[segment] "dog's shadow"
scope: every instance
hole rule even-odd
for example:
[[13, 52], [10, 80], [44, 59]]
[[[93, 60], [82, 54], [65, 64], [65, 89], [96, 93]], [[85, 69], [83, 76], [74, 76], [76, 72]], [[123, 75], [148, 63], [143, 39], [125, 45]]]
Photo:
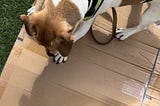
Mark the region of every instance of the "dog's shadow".
[[[49, 67], [46, 67], [42, 73], [40, 74], [42, 75], [36, 75], [36, 79], [34, 79], [32, 88], [31, 92], [30, 90], [24, 93], [23, 94], [20, 99], [19, 102], [19, 106], [54, 106], [56, 105], [52, 104], [56, 100], [58, 99], [55, 99], [59, 96], [56, 90], [54, 89], [57, 87], [52, 87], [52, 83], [48, 82], [50, 81], [48, 79], [53, 79], [51, 78], [52, 77], [47, 75], [53, 75], [56, 70], [51, 70], [45, 69]], [[55, 65], [55, 67], [61, 67], [61, 66], [54, 64], [52, 59], [49, 60], [49, 65]], [[47, 80], [46, 78], [47, 78], [48, 78]], [[52, 102], [51, 100], [52, 98]], [[46, 99], [47, 98], [49, 99]], [[49, 103], [50, 102], [52, 103]]]
[[[47, 104], [47, 101], [43, 100], [44, 99], [40, 100], [39, 99], [43, 98], [44, 94], [43, 92], [47, 89], [48, 89], [46, 85], [44, 84], [42, 87], [41, 85], [44, 74], [45, 76], [46, 71], [45, 71], [39, 76], [38, 76], [34, 82], [32, 89], [32, 91], [30, 92], [28, 92], [30, 96], [29, 96], [24, 93], [21, 97], [19, 101], [19, 106], [47, 106], [43, 104]], [[36, 95], [38, 91], [38, 95], [35, 96], [35, 93]], [[42, 93], [39, 93], [40, 92]]]

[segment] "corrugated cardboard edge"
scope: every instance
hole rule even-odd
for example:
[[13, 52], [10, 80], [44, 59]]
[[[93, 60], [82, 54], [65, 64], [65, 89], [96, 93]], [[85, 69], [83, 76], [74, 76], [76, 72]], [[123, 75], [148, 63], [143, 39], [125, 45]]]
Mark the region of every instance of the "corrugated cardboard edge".
[[3, 83], [2, 79], [0, 77], [0, 100], [2, 96], [5, 89], [6, 84], [5, 86], [6, 83]]

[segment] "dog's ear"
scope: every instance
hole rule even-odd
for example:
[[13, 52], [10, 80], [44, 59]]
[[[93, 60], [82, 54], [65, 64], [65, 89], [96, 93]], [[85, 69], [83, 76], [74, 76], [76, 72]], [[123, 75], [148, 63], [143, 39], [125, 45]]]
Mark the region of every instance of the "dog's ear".
[[28, 20], [28, 16], [27, 16], [23, 14], [19, 16], [21, 21], [24, 23]]
[[26, 32], [27, 32], [29, 36], [36, 36], [37, 35], [36, 26], [32, 23], [29, 22], [29, 16], [27, 16], [23, 14], [24, 15], [21, 15], [19, 16], [21, 21], [22, 21], [25, 26]]

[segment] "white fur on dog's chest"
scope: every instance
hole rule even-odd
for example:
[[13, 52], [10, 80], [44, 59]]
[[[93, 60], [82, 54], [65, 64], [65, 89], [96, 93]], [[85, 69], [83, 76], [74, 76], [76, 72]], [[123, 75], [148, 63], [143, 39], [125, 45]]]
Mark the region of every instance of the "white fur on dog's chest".
[[61, 0], [52, 0], [53, 3], [55, 7], [59, 4]]

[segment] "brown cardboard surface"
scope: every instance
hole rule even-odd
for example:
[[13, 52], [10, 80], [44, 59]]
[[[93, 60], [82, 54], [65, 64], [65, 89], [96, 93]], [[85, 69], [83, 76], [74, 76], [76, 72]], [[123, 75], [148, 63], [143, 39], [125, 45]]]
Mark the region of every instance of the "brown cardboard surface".
[[[148, 6], [147, 4], [143, 4], [143, 6], [141, 5], [137, 5], [127, 6], [119, 7], [117, 8], [118, 22], [118, 27], [132, 27], [138, 24], [139, 22], [140, 17], [141, 15]], [[126, 10], [128, 11], [123, 11]]]
[[13, 68], [15, 63], [19, 57], [23, 49], [25, 48], [32, 51], [33, 52], [38, 54], [42, 56], [47, 58], [48, 57], [45, 52], [44, 47], [40, 46], [32, 40], [28, 38], [24, 28], [24, 26], [23, 26], [19, 34], [19, 37], [23, 39], [23, 42], [19, 40], [16, 40], [16, 41], [9, 56], [5, 66], [1, 75], [1, 80], [3, 83], [7, 83], [8, 79], [9, 79], [13, 72]]
[[147, 106], [159, 106], [160, 102], [160, 101], [154, 98], [150, 99], [148, 99], [146, 98], [144, 102], [144, 105]]
[[[140, 17], [142, 13], [148, 6], [146, 3], [145, 5], [141, 6], [143, 5], [138, 5], [128, 6], [120, 7], [116, 8], [118, 17], [118, 28], [132, 27], [137, 25], [139, 22]], [[159, 31], [160, 33], [159, 29], [152, 25], [151, 25], [148, 30], [138, 33], [131, 37], [132, 39], [152, 47], [155, 48], [160, 48], [160, 38]], [[101, 19], [98, 19], [95, 21], [100, 22], [101, 20], [101, 23], [104, 27], [105, 22], [104, 22], [101, 17]], [[105, 15], [105, 17], [103, 14], [103, 18], [107, 18], [109, 21], [110, 19], [109, 17]], [[108, 14], [112, 14], [111, 11], [108, 11]]]
[[[145, 5], [141, 6], [143, 5], [126, 6], [122, 7], [117, 9], [118, 17], [122, 17], [117, 19], [119, 19], [118, 22], [118, 28], [125, 27], [132, 27], [138, 24], [139, 23], [138, 19], [139, 20], [141, 14], [141, 10], [142, 11], [146, 10], [144, 9], [147, 8], [147, 4]], [[133, 39], [137, 41], [142, 42], [142, 43], [150, 46], [156, 48], [160, 48], [160, 41], [159, 37], [160, 39], [159, 31], [160, 33], [159, 29], [152, 25], [151, 25], [148, 30], [135, 34], [137, 35], [132, 36], [132, 40]], [[129, 11], [124, 11], [124, 10], [128, 10]], [[121, 20], [122, 18], [123, 20], [123, 21]]]
[[[130, 103], [136, 103], [138, 102], [137, 98], [139, 99], [141, 95], [138, 94], [143, 90], [143, 83], [140, 82], [145, 82], [147, 74], [142, 68], [133, 65], [117, 59], [115, 57], [109, 56], [108, 56], [104, 53], [102, 53], [98, 50], [94, 50], [94, 48], [88, 46], [82, 42], [80, 40], [80, 42], [76, 44], [70, 56], [69, 60], [66, 64], [56, 65], [52, 63], [50, 63], [50, 64], [43, 74], [44, 79], [53, 82], [57, 83], [73, 90], [97, 99], [102, 101], [106, 103], [115, 104], [119, 104], [118, 100], [119, 101], [129, 104]], [[31, 67], [32, 66], [31, 59], [36, 60], [32, 62], [34, 63], [38, 63], [42, 61], [43, 64], [43, 60], [44, 61], [42, 57], [26, 50], [24, 49], [18, 59], [21, 60], [17, 62], [15, 70], [19, 70], [19, 74], [15, 72], [10, 81], [8, 82], [17, 87], [30, 91], [32, 90], [32, 85], [36, 78], [37, 77], [29, 78], [35, 75], [39, 75], [41, 72], [39, 68]], [[112, 63], [115, 63], [116, 67], [114, 68], [115, 72], [110, 69], [109, 68], [113, 67]], [[121, 67], [117, 67], [122, 65], [122, 64], [128, 67], [128, 69]], [[141, 76], [135, 77], [139, 73], [137, 72], [142, 73]], [[125, 91], [126, 88], [133, 89], [130, 91]], [[27, 79], [26, 76], [27, 78], [27, 73], [29, 70], [31, 74], [30, 73]], [[76, 48], [77, 48], [81, 49], [78, 53]], [[132, 72], [133, 76], [129, 76], [130, 72]], [[129, 101], [126, 101], [126, 98], [130, 98]], [[100, 55], [96, 57], [96, 54], [100, 54]], [[110, 61], [111, 63], [112, 64], [107, 65]], [[27, 57], [31, 55], [31, 58]], [[22, 60], [28, 60], [26, 61], [20, 61]], [[24, 81], [29, 81], [29, 83], [28, 83]], [[89, 90], [93, 88], [95, 88], [93, 90]], [[82, 43], [86, 46], [81, 45]], [[30, 89], [26, 88], [29, 86]], [[42, 68], [41, 64], [37, 64], [41, 66]], [[99, 66], [102, 64], [104, 66]], [[24, 75], [23, 72], [23, 71], [20, 70], [24, 70]], [[139, 81], [132, 80], [135, 79]], [[112, 81], [117, 83], [112, 83]], [[21, 65], [21, 64], [25, 64], [26, 65]], [[110, 89], [110, 88], [114, 88], [115, 89]], [[121, 95], [122, 96], [117, 96], [117, 95]], [[122, 70], [122, 72], [120, 71], [118, 70]], [[127, 84], [131, 83], [131, 85]], [[137, 86], [137, 88], [133, 87]], [[124, 86], [124, 90], [123, 92], [123, 88]], [[121, 65], [118, 64], [121, 63]], [[106, 59], [103, 58], [105, 57]], [[32, 58], [37, 58], [35, 59]]]
[[[23, 48], [22, 43], [21, 41], [17, 40], [16, 41], [8, 58], [3, 70], [1, 75], [0, 78], [0, 85], [4, 87], [6, 87], [8, 81], [13, 72], [14, 68], [14, 65], [13, 65], [17, 60], [20, 55]], [[22, 27], [22, 30], [20, 32], [19, 37], [24, 38], [24, 34], [23, 36], [24, 31], [24, 27]]]
[[160, 76], [156, 74], [153, 74], [151, 81], [151, 84], [150, 85], [156, 89], [159, 89], [160, 91]]
[[[7, 84], [9, 79], [10, 79], [10, 77], [14, 71], [15, 65], [16, 64], [21, 63], [19, 62], [26, 64], [25, 62], [29, 62], [29, 61], [23, 61], [23, 59], [18, 61], [19, 57], [24, 56], [27, 51], [29, 52], [29, 50], [33, 52], [33, 54], [28, 57], [26, 58], [30, 59], [30, 58], [34, 59], [35, 55], [34, 54], [40, 54], [37, 56], [44, 58], [44, 60], [48, 58], [48, 57], [45, 51], [44, 47], [40, 46], [32, 40], [29, 38], [28, 38], [24, 28], [24, 26], [23, 26], [18, 36], [19, 37], [24, 40], [22, 41], [21, 41], [17, 39], [15, 43], [9, 56], [5, 66], [1, 75], [0, 81], [0, 85], [3, 87], [6, 87]], [[34, 66], [37, 63], [33, 63]], [[25, 52], [22, 53], [22, 52], [24, 50]], [[30, 61], [30, 63], [31, 62], [33, 61]], [[22, 54], [21, 56], [21, 52]], [[25, 50], [26, 48], [26, 51]]]
[[26, 49], [23, 49], [23, 50], [17, 62], [16, 67], [21, 67], [31, 71], [35, 73], [40, 74], [42, 73], [45, 66], [47, 66], [48, 62], [48, 58], [46, 58], [42, 56], [38, 55], [35, 53], [33, 53], [33, 52]]
[[[108, 98], [111, 98], [117, 101], [122, 101], [120, 102], [125, 103], [131, 105], [138, 102], [142, 95], [141, 96], [141, 92], [143, 92], [143, 84], [134, 80], [130, 79], [126, 77], [113, 72], [110, 70], [102, 67], [96, 64], [95, 64], [84, 58], [83, 58], [77, 54], [76, 57], [73, 53], [71, 57], [72, 59], [73, 60], [65, 64], [67, 65], [62, 65], [61, 67], [53, 65], [50, 64], [49, 67], [46, 68], [44, 75], [44, 77], [48, 77], [45, 79], [55, 82], [72, 89], [78, 91], [82, 93], [98, 99], [104, 102], [108, 103], [110, 99]], [[126, 90], [129, 89], [131, 90]], [[125, 99], [128, 98], [127, 100]], [[53, 68], [54, 66], [54, 70]], [[62, 68], [63, 66], [63, 70]]]
[[[47, 58], [33, 52], [28, 49], [23, 48], [21, 51], [21, 52], [20, 56], [16, 59], [16, 62], [9, 68], [12, 68], [13, 74], [12, 72], [12, 77], [9, 77], [11, 78], [7, 80], [11, 80], [7, 83], [9, 83], [8, 86], [9, 86], [11, 82], [12, 84], [12, 79], [17, 78], [19, 82], [20, 81], [30, 81], [29, 85], [30, 84], [33, 84], [34, 80], [36, 80], [36, 77], [31, 77], [34, 76], [34, 72], [35, 73], [37, 77], [43, 70], [44, 68], [48, 63], [48, 59]], [[19, 95], [12, 95], [10, 96], [16, 98], [14, 99], [11, 99], [11, 102], [9, 103], [8, 106], [11, 105], [12, 102], [14, 102], [12, 105], [16, 106], [18, 104], [14, 104], [16, 99], [17, 98], [15, 96], [19, 97], [17, 96]], [[2, 97], [2, 102], [3, 100], [6, 101], [3, 99], [3, 97], [4, 99], [7, 92], [7, 88], [9, 87], [6, 87], [6, 89], [4, 93], [4, 96]], [[26, 72], [30, 72], [31, 73], [29, 78], [25, 79], [27, 76]], [[28, 86], [27, 83], [23, 82], [23, 84], [22, 83], [21, 86], [23, 85], [24, 89], [26, 85], [27, 86]], [[19, 84], [14, 80], [13, 84], [16, 86], [20, 85]], [[18, 73], [15, 73], [18, 71], [24, 75], [22, 75], [18, 76]], [[7, 104], [4, 104], [7, 102], [3, 102], [1, 106], [3, 105], [6, 106]], [[32, 88], [33, 85], [29, 86]], [[25, 74], [22, 73], [25, 72]], [[17, 94], [19, 92], [18, 90]], [[9, 100], [8, 97], [7, 100]], [[14, 91], [14, 86], [13, 89]], [[23, 80], [24, 79], [26, 80]]]
[[148, 95], [152, 98], [156, 99], [160, 101], [160, 91], [157, 90], [152, 88], [149, 88], [147, 91], [147, 95]]
[[155, 72], [154, 73], [158, 75], [160, 75], [160, 55], [158, 58], [157, 64], [155, 68]]
[[72, 54], [77, 54], [79, 57], [87, 59], [90, 63], [95, 64], [107, 70], [109, 70], [116, 73], [127, 77], [138, 81], [144, 83], [142, 82], [146, 82], [146, 79], [149, 74], [145, 69], [139, 67], [124, 61], [113, 56], [107, 54], [99, 50], [97, 50], [92, 47], [85, 45], [87, 46], [83, 46], [78, 44], [74, 47], [77, 48], [82, 49], [79, 51], [75, 49], [72, 50]]
[[[76, 92], [70, 89], [55, 83], [49, 81], [43, 78], [42, 76], [32, 72], [29, 70], [23, 69], [19, 67], [16, 67], [15, 71], [11, 77], [7, 87], [4, 95], [0, 102], [0, 105], [3, 106], [10, 106], [12, 103], [12, 106], [58, 106], [56, 105], [61, 106], [111, 106], [113, 105], [105, 104], [99, 101], [84, 95], [78, 92]], [[6, 95], [10, 95], [11, 96], [6, 96]], [[122, 105], [120, 106], [124, 106], [126, 105]]]
[[[160, 41], [158, 38], [159, 37], [158, 35], [154, 35], [155, 33], [154, 34], [149, 31], [151, 30], [147, 30], [136, 34], [126, 40], [122, 42], [118, 42], [117, 40], [114, 40], [109, 44], [105, 46], [96, 46], [97, 44], [93, 42], [88, 41], [88, 39], [84, 40], [85, 44], [87, 42], [88, 44], [94, 48], [104, 52], [109, 55], [114, 56], [118, 58], [121, 58], [122, 60], [127, 62], [138, 66], [144, 68], [148, 70], [152, 70], [152, 65], [154, 61], [156, 53], [157, 53], [157, 49], [158, 44]], [[95, 25], [99, 28], [98, 30], [102, 29], [103, 30], [107, 30], [105, 31], [110, 32], [111, 30], [111, 24], [107, 24], [109, 23], [105, 20], [107, 19], [110, 20], [109, 16], [108, 16], [105, 14], [101, 15], [103, 16], [98, 16], [96, 19]], [[129, 12], [121, 12], [122, 10], [127, 9], [128, 9], [127, 7], [123, 7], [123, 8], [118, 9], [117, 13], [119, 13], [117, 17], [121, 17], [121, 20], [118, 20], [118, 25], [120, 25], [122, 27], [126, 27], [127, 25], [127, 18], [122, 18], [129, 15]], [[152, 30], [154, 29], [152, 26]], [[134, 59], [136, 60], [131, 60]], [[109, 14], [111, 14], [110, 12]], [[130, 21], [129, 19], [128, 21]], [[123, 22], [122, 20], [123, 19]], [[157, 32], [158, 34], [158, 31]], [[122, 51], [119, 51], [120, 50]], [[124, 56], [125, 55], [127, 56]], [[135, 58], [132, 58], [133, 57]]]
[[[39, 85], [37, 85], [37, 94], [32, 94], [23, 89], [15, 87], [16, 86], [8, 85], [10, 86], [6, 89], [6, 93], [11, 94], [9, 95], [14, 95], [14, 97], [12, 96], [8, 97], [4, 96], [4, 98], [0, 101], [4, 101], [2, 102], [0, 102], [1, 106], [9, 106], [12, 104], [15, 106], [111, 106], [113, 105], [105, 104], [103, 103], [93, 99], [89, 97], [87, 97], [71, 90], [63, 87], [59, 85], [55, 84], [48, 84], [48, 83], [44, 81]], [[44, 87], [43, 85], [49, 85]], [[43, 88], [40, 90], [39, 90], [39, 88]], [[48, 92], [48, 91], [52, 91], [53, 92]], [[38, 91], [42, 91], [40, 92]], [[8, 101], [5, 101], [6, 100]]]
[[[3, 84], [7, 85], [4, 93], [0, 101], [0, 106], [140, 106], [141, 100], [143, 96], [145, 85], [148, 80], [148, 78], [151, 73], [154, 62], [159, 46], [160, 39], [159, 41], [158, 31], [154, 31], [154, 29], [152, 26], [152, 30], [149, 30], [138, 33], [134, 36], [126, 40], [121, 42], [115, 39], [109, 44], [104, 46], [99, 45], [94, 42], [91, 37], [89, 33], [82, 39], [75, 44], [69, 57], [68, 61], [64, 64], [57, 65], [53, 63], [51, 58], [49, 64], [46, 68], [48, 62], [48, 58], [43, 47], [38, 45], [27, 37], [25, 36], [26, 34], [23, 28], [21, 34], [25, 41], [16, 41], [15, 45], [12, 51], [10, 56], [12, 56], [8, 60], [1, 78]], [[129, 12], [123, 11], [130, 7], [119, 8], [119, 16], [122, 20], [119, 21], [119, 25], [127, 26], [127, 18], [125, 17], [129, 15]], [[106, 28], [111, 26], [105, 23], [105, 16], [100, 16], [102, 17], [97, 17], [96, 23], [99, 28], [104, 30]], [[149, 100], [146, 98], [144, 103], [148, 106], [158, 106], [159, 101], [157, 99]], [[153, 92], [147, 91], [148, 95], [154, 96], [155, 98], [159, 98], [158, 93]], [[154, 86], [159, 86], [154, 79]], [[133, 25], [137, 22], [128, 24], [129, 25]], [[9, 82], [7, 84], [3, 82]]]
[[[97, 49], [95, 50], [98, 50], [108, 55], [112, 56], [129, 63], [145, 69], [147, 71], [148, 69], [148, 71], [152, 70], [152, 66], [154, 62], [155, 56], [157, 54], [157, 50], [154, 51], [154, 54], [153, 54], [149, 52], [139, 48], [133, 45], [131, 45], [135, 42], [129, 42], [129, 41], [130, 38], [122, 42], [121, 42], [116, 39], [115, 39], [110, 43], [109, 44], [104, 46], [98, 45], [93, 41], [90, 39], [93, 39], [89, 36], [85, 38], [87, 39], [82, 41], [83, 43], [87, 43], [90, 47]], [[143, 47], [147, 47], [148, 48], [147, 46], [143, 46]], [[127, 44], [125, 43], [126, 41], [127, 43]], [[131, 44], [129, 45], [128, 43], [129, 43]]]

